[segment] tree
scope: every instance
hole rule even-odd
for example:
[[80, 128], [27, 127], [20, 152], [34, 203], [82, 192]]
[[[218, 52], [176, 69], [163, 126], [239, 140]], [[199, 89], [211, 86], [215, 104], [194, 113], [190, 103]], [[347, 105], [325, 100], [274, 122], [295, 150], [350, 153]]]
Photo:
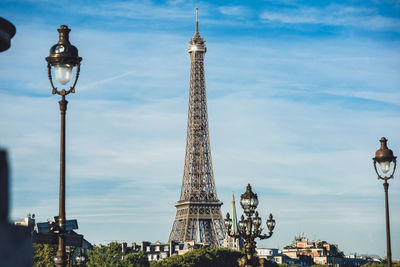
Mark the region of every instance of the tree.
[[134, 253], [130, 253], [124, 256], [124, 260], [123, 258], [121, 246], [118, 242], [112, 242], [107, 246], [97, 247], [91, 251], [88, 251], [88, 259], [87, 266], [93, 266], [125, 267], [129, 267], [133, 266], [138, 267], [149, 267], [149, 263], [146, 256], [144, 252]]
[[279, 266], [275, 261], [269, 260], [265, 260], [264, 266], [267, 267], [277, 267]]
[[183, 255], [174, 255], [170, 257], [160, 261], [151, 261], [150, 264], [151, 267], [201, 267], [205, 266], [210, 267], [234, 267], [238, 266], [237, 261], [240, 258], [244, 256], [244, 253], [240, 251], [223, 248], [199, 248], [188, 252]]
[[130, 253], [125, 256], [125, 261], [128, 265], [127, 266], [149, 267], [150, 266], [146, 254], [142, 251], [141, 251], [137, 253]]
[[57, 250], [57, 246], [56, 245], [42, 244], [35, 244], [33, 245], [34, 255], [33, 259], [34, 265], [36, 267], [51, 267], [55, 266], [54, 261], [54, 259], [56, 255]]

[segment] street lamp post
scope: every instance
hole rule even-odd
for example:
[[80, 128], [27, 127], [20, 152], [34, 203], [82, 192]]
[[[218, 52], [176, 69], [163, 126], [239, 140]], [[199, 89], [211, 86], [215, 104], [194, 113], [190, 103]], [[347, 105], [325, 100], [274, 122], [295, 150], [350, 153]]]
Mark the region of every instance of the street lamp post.
[[258, 205], [258, 199], [257, 194], [253, 193], [251, 189], [251, 185], [249, 183], [247, 187], [245, 193], [241, 195], [240, 203], [247, 217], [246, 220], [242, 214], [239, 224], [239, 228], [237, 233], [231, 233], [232, 221], [228, 212], [225, 219], [225, 225], [228, 235], [232, 237], [244, 239], [246, 256], [244, 266], [247, 267], [258, 266], [258, 263], [254, 261], [254, 255], [256, 252], [256, 238], [264, 239], [268, 239], [272, 236], [275, 225], [275, 221], [271, 213], [266, 223], [268, 228], [269, 232], [268, 234], [262, 234], [262, 221], [257, 211], [255, 211]]
[[83, 266], [85, 261], [85, 258], [83, 254], [82, 256], [82, 252], [80, 247], [78, 253], [78, 254], [75, 259], [76, 259], [77, 265], [78, 266]]
[[[70, 93], [74, 93], [80, 70], [80, 63], [82, 58], [78, 56], [78, 51], [76, 47], [70, 44], [69, 39], [69, 35], [70, 29], [65, 25], [61, 25], [58, 30], [59, 34], [59, 39], [58, 43], [52, 46], [48, 57], [46, 57], [48, 71], [48, 75], [52, 89], [52, 94], [57, 94], [62, 96], [61, 100], [59, 102], [61, 114], [61, 129], [60, 152], [60, 178], [59, 201], [58, 232], [58, 249], [56, 255], [55, 262], [57, 266], [66, 266], [66, 255], [65, 242], [66, 232], [65, 225], [66, 221], [65, 208], [65, 118], [68, 102], [64, 97]], [[62, 85], [66, 85], [71, 81], [72, 75], [72, 70], [75, 66], [77, 67], [74, 84], [67, 90], [63, 89], [61, 91], [56, 88], [53, 83], [51, 69], [54, 68], [55, 76], [56, 81]]]
[[[387, 139], [384, 137], [380, 138], [381, 146], [376, 152], [374, 159], [373, 157], [375, 171], [378, 175], [378, 179], [384, 180], [383, 184], [385, 193], [385, 202], [386, 224], [386, 228], [387, 250], [387, 259], [388, 267], [392, 267], [391, 247], [390, 234], [389, 208], [388, 197], [388, 192], [389, 184], [387, 181], [392, 178], [394, 178], [394, 173], [396, 169], [396, 158], [391, 150], [387, 146]], [[393, 169], [390, 173], [391, 168], [391, 164], [393, 161]], [[377, 162], [380, 168], [380, 172], [378, 171], [377, 166]], [[389, 173], [388, 177], [386, 175]]]

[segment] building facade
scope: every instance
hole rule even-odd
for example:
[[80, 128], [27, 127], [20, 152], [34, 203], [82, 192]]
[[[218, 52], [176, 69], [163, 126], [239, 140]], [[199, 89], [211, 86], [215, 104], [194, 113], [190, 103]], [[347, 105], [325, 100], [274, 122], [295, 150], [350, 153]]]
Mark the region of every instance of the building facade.
[[[295, 236], [295, 237], [291, 245], [285, 247], [282, 252], [282, 258], [275, 261], [278, 263], [287, 263], [291, 265], [302, 266], [309, 266], [314, 264], [327, 265], [327, 264], [336, 266], [340, 267], [355, 266], [360, 266], [369, 262], [376, 263], [375, 259], [362, 258], [350, 257], [346, 257], [343, 252], [339, 250], [337, 244], [331, 244], [325, 241], [316, 240], [311, 240], [303, 235]], [[295, 260], [292, 264], [290, 263], [291, 259]], [[285, 257], [289, 257], [290, 259], [285, 259]], [[302, 265], [300, 264], [307, 264], [308, 265]], [[286, 260], [286, 262], [282, 261]]]
[[141, 251], [145, 253], [149, 261], [155, 261], [162, 260], [169, 257], [173, 255], [182, 255], [191, 250], [200, 248], [206, 245], [192, 242], [176, 242], [172, 241], [167, 243], [163, 243], [158, 241], [154, 243], [144, 241], [139, 245], [133, 242], [131, 247], [127, 247], [127, 243], [122, 243], [122, 251], [124, 255]]

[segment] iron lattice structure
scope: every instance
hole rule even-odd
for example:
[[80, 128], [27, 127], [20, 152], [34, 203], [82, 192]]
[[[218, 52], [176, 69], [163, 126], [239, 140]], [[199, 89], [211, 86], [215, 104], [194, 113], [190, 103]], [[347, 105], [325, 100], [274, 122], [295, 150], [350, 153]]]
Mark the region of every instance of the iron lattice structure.
[[206, 52], [205, 40], [199, 35], [198, 28], [197, 9], [196, 11], [196, 30], [195, 34], [189, 43], [188, 53], [190, 54], [191, 64], [187, 133], [186, 149], [184, 171], [180, 199], [175, 205], [177, 211], [170, 236], [168, 241], [174, 241], [187, 242], [191, 241], [203, 243], [215, 247], [222, 247], [225, 235], [225, 231], [221, 209], [222, 202], [218, 200], [215, 184], [212, 163], [209, 136], [207, 106], [204, 67], [204, 56]]

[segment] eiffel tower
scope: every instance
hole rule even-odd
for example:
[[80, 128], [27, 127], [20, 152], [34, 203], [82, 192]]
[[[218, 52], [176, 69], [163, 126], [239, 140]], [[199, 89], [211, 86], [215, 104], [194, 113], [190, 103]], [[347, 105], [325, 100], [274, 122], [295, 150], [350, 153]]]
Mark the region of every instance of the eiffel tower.
[[169, 238], [169, 242], [173, 241], [186, 242], [192, 241], [206, 244], [215, 247], [222, 247], [225, 235], [225, 231], [221, 208], [222, 202], [218, 200], [215, 184], [211, 156], [209, 136], [207, 106], [204, 67], [204, 56], [206, 52], [205, 40], [200, 35], [198, 31], [198, 10], [196, 7], [196, 31], [189, 43], [188, 53], [190, 54], [191, 63], [188, 118], [185, 161], [183, 178], [180, 199], [175, 205], [177, 212]]

